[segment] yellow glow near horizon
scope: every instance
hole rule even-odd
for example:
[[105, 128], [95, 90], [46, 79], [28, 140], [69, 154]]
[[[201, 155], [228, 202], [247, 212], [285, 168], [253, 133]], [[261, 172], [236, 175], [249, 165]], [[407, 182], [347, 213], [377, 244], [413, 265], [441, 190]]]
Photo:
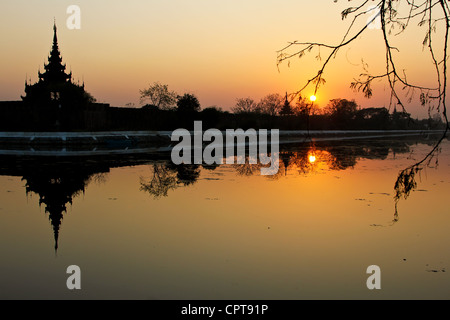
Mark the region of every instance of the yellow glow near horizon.
[[314, 163], [316, 160], [316, 156], [314, 154], [310, 154], [308, 158], [308, 159], [310, 163]]
[[310, 101], [315, 102], [313, 101], [317, 101], [315, 100], [317, 99], [315, 95], [311, 95], [310, 97]]

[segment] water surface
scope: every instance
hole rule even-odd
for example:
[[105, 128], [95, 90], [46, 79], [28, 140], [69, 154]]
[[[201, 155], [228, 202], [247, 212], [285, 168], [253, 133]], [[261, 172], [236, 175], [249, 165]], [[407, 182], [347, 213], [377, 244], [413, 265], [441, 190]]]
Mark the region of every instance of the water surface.
[[[173, 165], [168, 154], [151, 154], [129, 157], [124, 156], [73, 159], [2, 157], [0, 163], [0, 254], [2, 258], [0, 277], [0, 299], [357, 299], [450, 299], [450, 231], [450, 142], [444, 140], [437, 166], [434, 161], [417, 175], [417, 187], [408, 198], [400, 200], [395, 216], [394, 185], [399, 171], [419, 160], [431, 149], [432, 140], [413, 138], [368, 139], [310, 143], [293, 143], [281, 148], [279, 173], [275, 176], [261, 176], [258, 165], [223, 165], [217, 166]], [[81, 290], [69, 291], [66, 286], [68, 265], [78, 265], [81, 269]], [[366, 268], [377, 264], [381, 269], [381, 290], [368, 290]]]

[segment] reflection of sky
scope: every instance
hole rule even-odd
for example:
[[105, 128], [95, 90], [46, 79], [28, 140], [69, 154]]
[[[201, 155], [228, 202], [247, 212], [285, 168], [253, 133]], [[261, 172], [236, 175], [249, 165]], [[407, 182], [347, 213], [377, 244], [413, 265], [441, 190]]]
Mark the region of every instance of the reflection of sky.
[[[448, 298], [448, 282], [442, 270], [450, 265], [446, 249], [450, 240], [448, 233], [448, 196], [450, 179], [448, 145], [447, 141], [439, 158], [439, 170], [426, 169], [419, 182], [418, 190], [399, 204], [399, 221], [393, 224], [393, 184], [398, 171], [429, 150], [428, 146], [415, 146], [412, 153], [389, 153], [384, 159], [360, 157], [355, 165], [344, 170], [321, 170], [300, 175], [294, 166], [276, 180], [258, 175], [238, 175], [234, 165], [219, 166], [214, 170], [202, 169], [195, 183], [172, 190], [168, 196], [156, 199], [141, 189], [141, 182], [151, 178], [152, 165], [141, 165], [111, 169], [106, 178], [90, 182], [83, 193], [73, 199], [73, 205], [69, 205], [61, 226], [58, 253], [55, 259], [52, 231], [43, 208], [38, 207], [39, 198], [34, 194], [26, 195], [22, 177], [0, 176], [0, 249], [2, 260], [0, 278], [3, 288], [0, 297], [79, 298], [228, 299], [375, 298], [374, 293], [365, 286], [367, 266], [374, 264], [380, 265], [382, 273], [382, 290], [376, 293], [376, 298]], [[82, 272], [82, 290], [75, 296], [65, 288], [65, 268], [72, 264], [80, 265]], [[322, 158], [318, 152], [317, 163]]]
[[[3, 0], [0, 15], [0, 29], [9, 31], [3, 33], [0, 66], [0, 100], [17, 100], [23, 92], [25, 77], [37, 81], [37, 70], [42, 68], [51, 46], [53, 18], [57, 21], [60, 47], [64, 62], [73, 72], [74, 80], [85, 81], [87, 90], [101, 102], [108, 102], [115, 106], [123, 106], [127, 103], [139, 104], [139, 90], [156, 81], [160, 81], [179, 93], [194, 92], [204, 108], [213, 105], [229, 110], [238, 98], [251, 96], [257, 101], [267, 94], [293, 92], [317, 72], [316, 51], [301, 60], [293, 59], [290, 68], [283, 64], [278, 72], [276, 65], [276, 52], [291, 41], [316, 41], [334, 44], [340, 41], [350, 21], [342, 21], [340, 12], [349, 5], [348, 1], [333, 3], [329, 1], [254, 0], [240, 1], [235, 0], [221, 1], [189, 0], [153, 1], [136, 0], [131, 2], [105, 0], [76, 2], [81, 8], [81, 30], [70, 30], [65, 27], [67, 2], [54, 0], [39, 2]], [[379, 30], [373, 29], [351, 46], [342, 51], [326, 71], [327, 84], [317, 96], [317, 104], [324, 106], [331, 98], [355, 98], [363, 106], [389, 106], [388, 89], [382, 84], [376, 85], [373, 99], [367, 100], [349, 90], [350, 82], [362, 72], [361, 58], [370, 66], [370, 72], [383, 73], [385, 52]], [[394, 42], [402, 51], [395, 56], [402, 62], [399, 70], [408, 70], [408, 80], [428, 81], [428, 77], [434, 75], [434, 70], [428, 68], [430, 60], [422, 50], [423, 29], [417, 29], [412, 22], [412, 31]], [[420, 110], [413, 103], [410, 107], [414, 117]], [[426, 115], [425, 109], [419, 115]], [[323, 58], [327, 52], [321, 51]]]

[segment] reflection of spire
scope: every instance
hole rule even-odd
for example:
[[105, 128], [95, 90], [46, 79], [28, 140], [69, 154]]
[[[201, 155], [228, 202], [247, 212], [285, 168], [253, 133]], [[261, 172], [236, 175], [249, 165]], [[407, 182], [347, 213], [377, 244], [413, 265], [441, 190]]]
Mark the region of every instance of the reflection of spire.
[[[32, 191], [38, 193], [40, 197], [39, 205], [43, 203], [46, 205], [45, 212], [49, 214], [49, 219], [51, 223], [54, 235], [55, 245], [55, 253], [57, 252], [58, 246], [59, 232], [63, 217], [63, 215], [66, 211], [66, 203], [72, 203], [72, 197], [76, 192], [72, 194], [73, 190], [70, 184], [70, 180], [63, 177], [57, 177], [53, 176], [48, 178], [42, 177], [42, 179], [37, 179], [31, 177], [27, 178], [27, 192]], [[68, 181], [70, 185], [66, 185]]]
[[26, 167], [23, 178], [26, 182], [26, 193], [33, 192], [40, 196], [39, 205], [45, 204], [45, 212], [49, 214], [49, 218], [53, 231], [54, 240], [55, 244], [54, 248], [56, 254], [59, 244], [59, 235], [62, 222], [63, 216], [67, 211], [66, 204], [72, 204], [72, 199], [85, 190], [85, 188], [94, 174], [102, 172], [107, 172], [102, 165], [89, 166], [76, 164], [53, 164], [42, 165], [42, 163], [34, 163]]
[[294, 153], [287, 151], [289, 152], [282, 152], [280, 153], [280, 157], [284, 167], [284, 174], [286, 177], [288, 168], [290, 166], [291, 158], [293, 154]]
[[64, 204], [59, 204], [55, 203], [57, 204], [47, 204], [46, 212], [50, 213], [49, 214], [49, 219], [53, 228], [55, 244], [55, 253], [57, 252], [58, 246], [59, 232], [60, 226], [62, 222], [63, 216], [63, 212], [66, 212], [66, 208]]

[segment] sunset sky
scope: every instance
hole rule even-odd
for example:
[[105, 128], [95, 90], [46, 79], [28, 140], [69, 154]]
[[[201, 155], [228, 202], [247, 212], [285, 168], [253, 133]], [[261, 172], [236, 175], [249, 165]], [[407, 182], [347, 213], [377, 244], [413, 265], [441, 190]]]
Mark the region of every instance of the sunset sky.
[[[62, 56], [75, 81], [85, 82], [85, 88], [100, 102], [106, 102], [114, 106], [125, 106], [128, 102], [140, 107], [139, 90], [156, 81], [166, 84], [179, 94], [190, 92], [198, 97], [203, 108], [215, 105], [229, 111], [238, 97], [251, 97], [257, 100], [270, 93], [294, 92], [316, 73], [321, 63], [315, 59], [317, 51], [301, 59], [293, 58], [289, 68], [287, 63], [281, 65], [278, 71], [276, 63], [276, 51], [282, 48], [290, 41], [310, 41], [337, 44], [342, 37], [350, 21], [342, 21], [340, 12], [350, 5], [348, 1], [321, 0], [317, 1], [295, 0], [137, 0], [123, 1], [111, 0], [77, 1], [47, 0], [39, 1], [5, 0], [0, 3], [0, 23], [2, 46], [0, 65], [0, 100], [19, 100], [24, 91], [25, 78], [37, 81], [37, 73], [46, 61], [51, 48], [54, 17], [57, 25], [59, 45]], [[389, 91], [386, 83], [380, 83], [375, 87], [374, 96], [369, 100], [349, 89], [350, 82], [363, 71], [361, 59], [369, 65], [369, 71], [381, 74], [384, 70], [384, 50], [380, 30], [371, 29], [355, 43], [342, 50], [326, 71], [326, 85], [319, 90], [316, 103], [323, 107], [333, 98], [355, 99], [362, 107], [389, 107]], [[395, 41], [401, 50], [398, 56], [401, 69], [405, 69], [410, 81], [417, 81], [422, 85], [432, 85], [433, 68], [428, 54], [421, 45], [426, 29], [414, 28]], [[81, 30], [69, 30], [66, 25], [67, 15], [66, 10], [69, 5], [78, 5], [81, 10]], [[414, 100], [407, 109], [414, 117], [426, 117], [426, 110]], [[322, 51], [320, 56], [325, 57], [328, 52]], [[312, 94], [312, 88], [304, 94]]]

